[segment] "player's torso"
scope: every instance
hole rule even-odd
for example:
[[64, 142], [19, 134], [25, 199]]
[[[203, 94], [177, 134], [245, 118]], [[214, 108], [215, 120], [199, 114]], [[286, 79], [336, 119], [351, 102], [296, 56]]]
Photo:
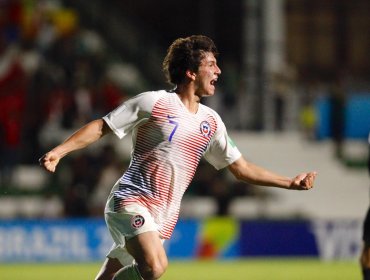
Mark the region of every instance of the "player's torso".
[[190, 113], [175, 93], [171, 93], [159, 99], [155, 104], [148, 122], [138, 128], [135, 149], [135, 155], [143, 155], [155, 151], [158, 156], [164, 155], [166, 160], [176, 159], [174, 160], [199, 160], [205, 151], [211, 139], [217, 128], [217, 124], [215, 118], [207, 108], [200, 105], [197, 114]]
[[[134, 187], [140, 194], [140, 201], [144, 204], [150, 204], [155, 207], [158, 206], [163, 207], [165, 203], [171, 208], [175, 205], [174, 209], [178, 210], [182, 196], [192, 179], [201, 158], [206, 150], [217, 127], [217, 122], [210, 109], [204, 106], [200, 106], [198, 111], [195, 115], [189, 112], [175, 93], [168, 93], [157, 100], [153, 106], [150, 118], [143, 124], [134, 130], [134, 148], [130, 165], [121, 180], [121, 184]], [[132, 192], [128, 192], [124, 187], [121, 194], [127, 199]]]

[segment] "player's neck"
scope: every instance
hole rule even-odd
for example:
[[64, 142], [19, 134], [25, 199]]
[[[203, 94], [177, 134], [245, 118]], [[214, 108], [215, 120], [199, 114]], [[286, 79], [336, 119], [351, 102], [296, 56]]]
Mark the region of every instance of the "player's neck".
[[200, 101], [200, 97], [194, 94], [196, 92], [189, 87], [183, 86], [178, 86], [176, 90], [176, 94], [177, 94], [184, 105], [188, 110], [190, 112], [195, 114], [198, 110], [199, 105]]

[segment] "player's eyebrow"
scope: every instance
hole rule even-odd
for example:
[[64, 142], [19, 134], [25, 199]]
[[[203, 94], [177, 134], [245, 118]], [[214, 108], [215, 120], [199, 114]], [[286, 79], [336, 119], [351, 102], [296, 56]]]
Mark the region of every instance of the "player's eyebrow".
[[208, 56], [205, 56], [204, 59], [203, 59], [201, 64], [217, 64], [217, 59], [215, 58], [211, 58], [213, 57], [209, 58]]

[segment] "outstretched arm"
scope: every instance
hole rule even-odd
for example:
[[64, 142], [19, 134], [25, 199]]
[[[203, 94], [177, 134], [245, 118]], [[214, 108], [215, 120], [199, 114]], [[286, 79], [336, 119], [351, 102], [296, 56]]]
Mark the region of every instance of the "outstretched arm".
[[315, 172], [302, 173], [293, 178], [290, 178], [276, 174], [267, 170], [247, 161], [242, 157], [233, 163], [228, 166], [229, 169], [237, 179], [247, 182], [251, 184], [259, 185], [264, 186], [270, 186], [288, 189], [301, 190], [307, 190], [312, 188], [317, 173]]
[[54, 148], [39, 159], [40, 166], [44, 167], [47, 171], [51, 172], [55, 172], [56, 167], [61, 159], [65, 156], [71, 152], [76, 150], [81, 149], [95, 142], [105, 135], [111, 131], [110, 129], [103, 119], [98, 119], [89, 123], [78, 130], [64, 141], [64, 142]]

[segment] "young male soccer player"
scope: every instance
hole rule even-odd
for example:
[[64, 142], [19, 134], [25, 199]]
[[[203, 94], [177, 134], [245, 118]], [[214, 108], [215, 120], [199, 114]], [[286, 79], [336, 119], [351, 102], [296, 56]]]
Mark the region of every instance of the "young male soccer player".
[[291, 179], [268, 171], [245, 160], [237, 148], [228, 136], [225, 126], [216, 112], [200, 103], [201, 98], [214, 95], [217, 81], [221, 73], [216, 60], [217, 50], [212, 40], [206, 36], [197, 35], [175, 40], [169, 48], [163, 63], [163, 69], [170, 83], [177, 85], [173, 91], [160, 90], [142, 93], [125, 102], [103, 118], [90, 122], [42, 157], [39, 162], [47, 171], [54, 172], [60, 159], [75, 150], [83, 148], [93, 143], [109, 132], [114, 132], [120, 139], [132, 131], [133, 147], [131, 162], [127, 170], [114, 186], [106, 204], [105, 217], [114, 244], [96, 278], [100, 280], [113, 279], [158, 279], [166, 270], [168, 263], [162, 240], [170, 238], [178, 218], [181, 199], [193, 177], [202, 156], [217, 169], [227, 168], [239, 179], [249, 183], [295, 190], [307, 190], [313, 187], [316, 172], [303, 173]]

